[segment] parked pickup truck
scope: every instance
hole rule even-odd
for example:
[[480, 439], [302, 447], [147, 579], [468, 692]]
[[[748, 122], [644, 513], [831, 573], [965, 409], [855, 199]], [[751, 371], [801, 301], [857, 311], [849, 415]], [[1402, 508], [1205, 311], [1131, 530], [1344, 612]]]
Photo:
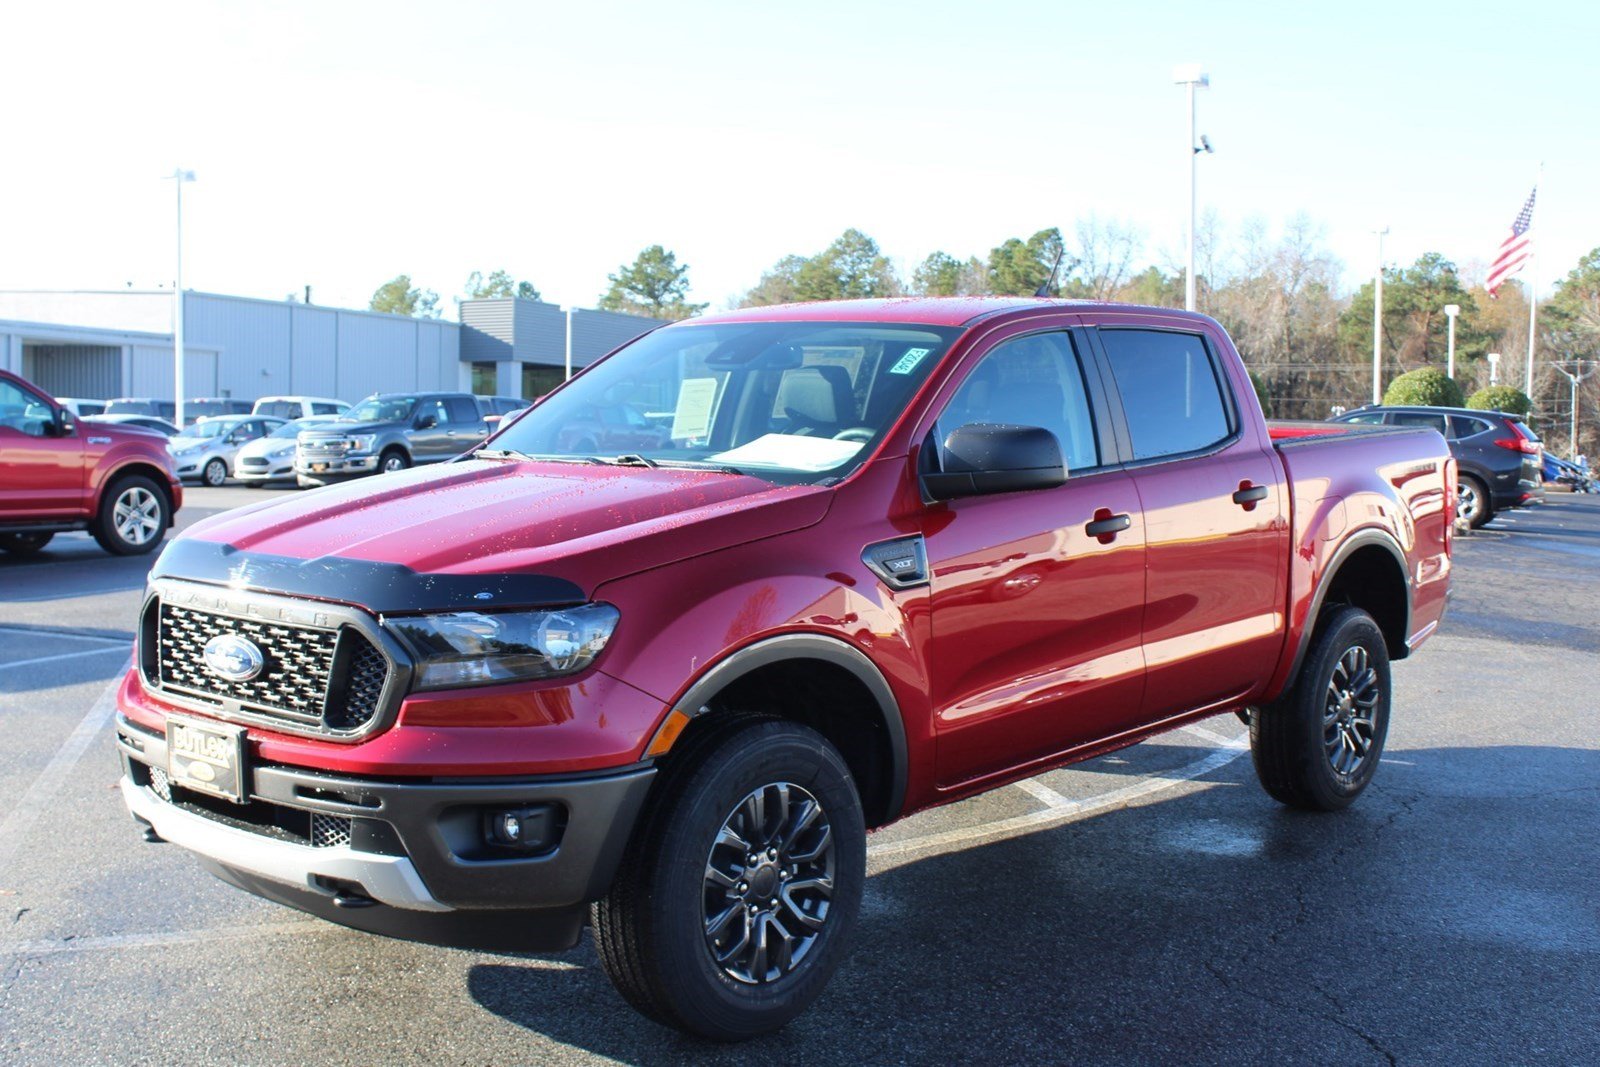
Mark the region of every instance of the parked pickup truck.
[[451, 460], [486, 437], [487, 428], [475, 396], [464, 393], [398, 393], [371, 396], [343, 413], [331, 424], [305, 431], [298, 439], [294, 469], [301, 486], [320, 486], [376, 473], [390, 473], [418, 465]]
[[142, 429], [132, 429], [113, 423], [80, 420], [22, 377], [0, 370], [0, 551], [15, 555], [33, 555], [44, 549], [57, 533], [87, 529], [106, 551], [123, 556], [149, 552], [161, 542], [182, 502], [182, 493], [164, 437]]
[[[1223, 712], [1247, 717], [1258, 778], [1278, 802], [1324, 812], [1350, 804], [1377, 771], [1391, 714], [1390, 670], [1439, 626], [1450, 582], [1455, 473], [1444, 439], [1429, 429], [1305, 426], [1272, 440], [1234, 345], [1211, 318], [1176, 311], [1042, 300], [910, 299], [757, 308], [662, 327], [591, 366], [458, 462], [219, 515], [196, 524], [158, 559], [139, 623], [138, 660], [118, 691], [123, 796], [148, 838], [178, 842], [233, 885], [338, 922], [395, 936], [499, 950], [565, 948], [590, 921], [602, 964], [624, 996], [654, 1020], [725, 1041], [775, 1030], [805, 1009], [840, 962], [860, 907], [869, 829]], [[654, 413], [664, 427], [655, 446], [618, 455], [575, 450], [567, 423], [619, 405]]]

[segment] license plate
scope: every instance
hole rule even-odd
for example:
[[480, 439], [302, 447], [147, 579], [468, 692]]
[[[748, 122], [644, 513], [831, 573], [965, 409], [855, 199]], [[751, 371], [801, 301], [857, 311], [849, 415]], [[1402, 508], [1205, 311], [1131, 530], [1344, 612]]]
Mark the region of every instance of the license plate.
[[246, 801], [244, 785], [245, 775], [244, 728], [169, 716], [167, 720], [168, 774], [174, 784], [242, 804]]
[[315, 463], [311, 465], [312, 472], [316, 473], [325, 472], [328, 468], [327, 463]]

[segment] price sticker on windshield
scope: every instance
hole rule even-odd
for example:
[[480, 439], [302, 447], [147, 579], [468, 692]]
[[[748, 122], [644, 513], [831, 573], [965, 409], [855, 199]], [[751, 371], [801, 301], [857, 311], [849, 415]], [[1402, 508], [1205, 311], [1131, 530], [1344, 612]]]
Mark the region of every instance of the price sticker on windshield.
[[694, 378], [682, 380], [670, 432], [671, 439], [680, 440], [708, 437], [718, 384], [717, 378]]
[[902, 356], [890, 369], [888, 373], [896, 375], [909, 375], [932, 350], [927, 348], [910, 348]]

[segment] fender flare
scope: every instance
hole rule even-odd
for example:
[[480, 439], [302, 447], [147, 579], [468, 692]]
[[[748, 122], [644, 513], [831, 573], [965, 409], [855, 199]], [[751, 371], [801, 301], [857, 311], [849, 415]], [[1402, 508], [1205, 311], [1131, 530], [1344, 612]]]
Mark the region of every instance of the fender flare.
[[1413, 600], [1412, 580], [1404, 552], [1393, 535], [1379, 528], [1367, 528], [1351, 535], [1336, 551], [1326, 566], [1315, 590], [1290, 668], [1284, 683], [1286, 687], [1293, 684], [1298, 675], [1307, 652], [1328, 590], [1345, 562], [1358, 550], [1374, 545], [1380, 546], [1387, 550], [1398, 566], [1405, 588], [1405, 615], [1401, 646], [1393, 659], [1404, 658], [1408, 650], [1405, 643], [1410, 637]]
[[728, 654], [701, 673], [678, 700], [658, 731], [665, 729], [674, 716], [680, 715], [691, 720], [709, 711], [708, 702], [730, 685], [754, 671], [773, 664], [800, 659], [819, 660], [841, 668], [865, 686], [876, 704], [879, 720], [888, 739], [890, 754], [889, 792], [881, 821], [897, 819], [904, 805], [907, 786], [908, 764], [907, 744], [902, 714], [886, 678], [869, 657], [840, 638], [814, 633], [790, 633], [766, 638]]

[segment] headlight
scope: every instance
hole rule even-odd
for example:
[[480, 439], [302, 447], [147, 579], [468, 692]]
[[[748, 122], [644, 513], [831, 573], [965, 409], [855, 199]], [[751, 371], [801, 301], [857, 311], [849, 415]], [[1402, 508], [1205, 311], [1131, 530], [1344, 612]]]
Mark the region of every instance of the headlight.
[[366, 452], [371, 451], [376, 440], [376, 435], [354, 435], [347, 438], [348, 442], [348, 452]]
[[281, 459], [293, 454], [296, 446], [291, 444], [280, 448], [270, 453], [268, 458], [273, 459]]
[[494, 613], [464, 612], [414, 617], [384, 618], [384, 625], [404, 643], [416, 658], [415, 688], [436, 689], [548, 678], [579, 672], [591, 664], [604, 647], [620, 618], [617, 609], [605, 603], [591, 603], [575, 607], [545, 611]]
[[173, 449], [173, 454], [177, 456], [185, 456], [194, 454], [204, 450], [205, 444], [192, 444]]

